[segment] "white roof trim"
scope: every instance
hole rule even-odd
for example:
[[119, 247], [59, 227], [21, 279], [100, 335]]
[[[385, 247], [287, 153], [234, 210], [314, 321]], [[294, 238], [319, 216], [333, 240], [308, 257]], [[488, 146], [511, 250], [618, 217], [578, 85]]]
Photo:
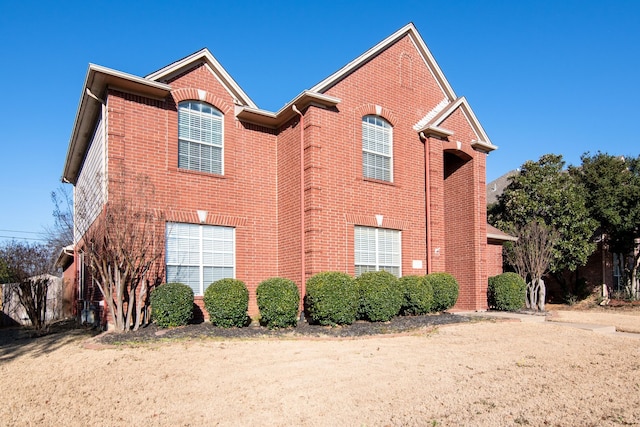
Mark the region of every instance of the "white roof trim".
[[139, 84], [148, 86], [152, 88], [156, 88], [165, 91], [171, 91], [171, 86], [164, 83], [152, 81], [148, 80], [148, 79], [137, 76], [106, 67], [90, 63], [87, 78], [91, 72], [100, 73], [112, 76], [119, 79], [128, 80]]
[[437, 104], [434, 108], [413, 126], [414, 130], [418, 131], [423, 128], [441, 111], [451, 102], [445, 97], [441, 102]]
[[434, 135], [440, 137], [448, 137], [454, 134], [454, 131], [453, 131], [433, 125], [427, 125], [427, 126], [417, 131], [421, 134], [424, 134], [428, 136]]
[[329, 89], [351, 73], [406, 35], [408, 35], [414, 43], [421, 55], [427, 66], [433, 74], [446, 97], [451, 100], [457, 99], [455, 93], [429, 50], [412, 22], [405, 26], [373, 47], [357, 58], [350, 62], [335, 73], [325, 79], [310, 89], [311, 92], [317, 92], [322, 93]]
[[265, 110], [255, 108], [236, 106], [236, 117], [242, 120], [271, 127], [277, 127], [288, 120], [293, 116], [297, 114], [292, 110], [292, 106], [296, 105], [298, 109], [303, 109], [310, 105], [314, 105], [325, 108], [333, 107], [342, 101], [338, 98], [306, 90], [301, 93], [275, 113]]
[[516, 237], [504, 234], [501, 234], [487, 233], [487, 238], [490, 239], [500, 241], [518, 241], [518, 238]]
[[430, 125], [438, 127], [444, 120], [460, 107], [468, 122], [478, 138], [478, 141], [472, 141], [472, 147], [475, 143], [474, 149], [476, 147], [482, 151], [488, 152], [497, 149], [498, 147], [492, 144], [484, 129], [478, 120], [465, 97], [460, 97], [440, 113]]
[[180, 73], [186, 68], [200, 61], [206, 63], [214, 74], [222, 83], [226, 88], [241, 104], [257, 109], [257, 106], [241, 88], [209, 51], [207, 48], [205, 48], [144, 77], [146, 79], [156, 81], [167, 80]]
[[95, 129], [95, 121], [100, 111], [100, 100], [92, 99], [88, 92], [99, 98], [104, 98], [106, 90], [109, 87], [131, 93], [140, 94], [151, 98], [162, 99], [170, 93], [171, 86], [160, 82], [150, 81], [144, 78], [94, 64], [89, 64], [77, 109], [62, 176], [62, 180], [75, 184], [90, 139]]

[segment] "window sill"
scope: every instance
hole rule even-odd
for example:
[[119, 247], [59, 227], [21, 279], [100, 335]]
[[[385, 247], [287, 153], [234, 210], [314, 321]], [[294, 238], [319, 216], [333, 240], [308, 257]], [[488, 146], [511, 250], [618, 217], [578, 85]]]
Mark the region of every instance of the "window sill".
[[229, 178], [228, 176], [212, 173], [179, 168], [175, 168], [174, 170], [179, 173], [181, 173], [189, 175], [194, 175], [224, 180]]
[[380, 184], [393, 187], [399, 187], [393, 182], [387, 181], [374, 179], [372, 178], [360, 178], [362, 181], [367, 182], [378, 184]]

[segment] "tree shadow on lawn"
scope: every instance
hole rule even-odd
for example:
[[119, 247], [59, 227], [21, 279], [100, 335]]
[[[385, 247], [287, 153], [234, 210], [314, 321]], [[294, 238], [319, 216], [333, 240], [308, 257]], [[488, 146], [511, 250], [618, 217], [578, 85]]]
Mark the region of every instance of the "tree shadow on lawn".
[[179, 327], [163, 329], [152, 323], [135, 331], [124, 333], [102, 333], [98, 330], [78, 326], [75, 319], [57, 323], [50, 326], [47, 331], [39, 332], [31, 328], [21, 327], [0, 328], [0, 363], [7, 362], [27, 354], [33, 357], [43, 356], [71, 343], [94, 337], [94, 342], [102, 345], [149, 343], [171, 340], [212, 338], [217, 339], [254, 339], [274, 337], [303, 338], [351, 338], [404, 333], [419, 330], [428, 330], [443, 325], [470, 322], [470, 318], [444, 312], [440, 313], [416, 316], [398, 316], [387, 322], [379, 322], [357, 321], [350, 325], [334, 326], [326, 326], [310, 324], [304, 321], [298, 323], [297, 327], [278, 329], [271, 329], [253, 324], [242, 328], [219, 328], [208, 322], [202, 322]]
[[8, 362], [21, 356], [28, 354], [33, 357], [38, 357], [52, 352], [72, 342], [82, 340], [99, 334], [99, 331], [78, 326], [75, 319], [68, 319], [68, 320], [52, 323], [45, 331], [38, 331], [30, 327], [16, 326], [5, 328], [0, 328], [0, 363]]

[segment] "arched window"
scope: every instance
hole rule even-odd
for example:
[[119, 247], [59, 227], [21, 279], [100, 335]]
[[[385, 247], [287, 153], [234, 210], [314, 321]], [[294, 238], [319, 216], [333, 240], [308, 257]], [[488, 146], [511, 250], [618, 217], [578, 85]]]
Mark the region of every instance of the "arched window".
[[224, 170], [223, 159], [223, 116], [221, 112], [208, 104], [196, 101], [180, 102], [178, 108], [178, 135], [179, 139], [178, 156], [178, 164], [179, 168], [223, 175]]
[[385, 120], [378, 116], [369, 115], [362, 118], [362, 139], [363, 161], [363, 177], [368, 178], [392, 182], [393, 178], [392, 169], [392, 126]]

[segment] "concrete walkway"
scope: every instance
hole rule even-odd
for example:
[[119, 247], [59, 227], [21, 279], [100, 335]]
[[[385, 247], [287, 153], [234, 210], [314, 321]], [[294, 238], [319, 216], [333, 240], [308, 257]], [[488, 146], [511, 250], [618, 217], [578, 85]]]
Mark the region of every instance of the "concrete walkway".
[[522, 322], [533, 323], [542, 323], [568, 327], [591, 331], [597, 333], [607, 334], [632, 338], [640, 340], [640, 334], [616, 331], [615, 325], [606, 325], [582, 323], [561, 322], [550, 320], [547, 315], [541, 314], [529, 314], [509, 312], [488, 311], [484, 312], [476, 312], [464, 311], [462, 312], [454, 312], [453, 314], [467, 317], [486, 318], [509, 319]]

